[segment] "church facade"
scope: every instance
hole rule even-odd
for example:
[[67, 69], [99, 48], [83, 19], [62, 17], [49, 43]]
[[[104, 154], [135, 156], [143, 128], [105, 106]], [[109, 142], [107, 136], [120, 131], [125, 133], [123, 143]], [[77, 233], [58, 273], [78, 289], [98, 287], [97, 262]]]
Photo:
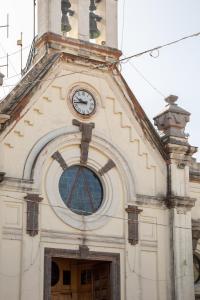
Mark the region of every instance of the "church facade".
[[185, 129], [191, 115], [178, 105], [176, 96], [168, 96], [164, 110], [154, 118], [155, 129], [120, 73], [118, 66], [121, 53], [117, 48], [117, 0], [38, 0], [38, 35], [33, 44], [22, 79], [0, 104], [0, 300], [135, 300], [194, 300], [200, 297], [200, 214], [200, 166], [192, 156], [198, 149], [189, 144]]

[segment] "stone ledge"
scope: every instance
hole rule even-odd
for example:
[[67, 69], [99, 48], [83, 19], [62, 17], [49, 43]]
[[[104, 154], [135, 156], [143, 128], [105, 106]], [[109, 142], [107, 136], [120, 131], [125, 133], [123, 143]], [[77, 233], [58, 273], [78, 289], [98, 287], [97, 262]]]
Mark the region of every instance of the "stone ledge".
[[199, 182], [200, 184], [200, 163], [196, 161], [198, 160], [194, 159], [196, 158], [192, 158], [190, 164], [190, 170], [189, 174], [190, 178], [190, 181], [195, 182]]
[[166, 199], [166, 203], [168, 208], [185, 208], [190, 209], [195, 206], [196, 199], [194, 198], [178, 196], [171, 196]]
[[200, 171], [198, 171], [190, 170], [189, 177], [190, 181], [195, 182], [199, 182], [200, 184]]
[[162, 196], [153, 196], [137, 194], [136, 197], [136, 204], [140, 206], [142, 205], [151, 206], [163, 207], [166, 208], [166, 197]]

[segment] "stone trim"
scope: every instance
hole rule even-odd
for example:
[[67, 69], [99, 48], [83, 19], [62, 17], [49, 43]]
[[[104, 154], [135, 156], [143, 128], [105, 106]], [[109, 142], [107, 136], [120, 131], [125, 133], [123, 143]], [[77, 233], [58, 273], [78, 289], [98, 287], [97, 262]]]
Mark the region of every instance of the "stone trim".
[[101, 171], [100, 169], [98, 173], [102, 176], [108, 172], [113, 168], [117, 166], [116, 165], [110, 158], [107, 163], [106, 163], [104, 167], [102, 167]]
[[160, 197], [144, 195], [137, 194], [136, 197], [136, 204], [140, 205], [157, 206], [170, 209], [173, 208], [183, 208], [190, 209], [195, 206], [196, 199], [195, 198], [176, 196], [167, 197], [163, 196]]
[[36, 194], [27, 194], [27, 196], [23, 198], [27, 201], [27, 215], [26, 230], [27, 234], [28, 234], [32, 237], [36, 236], [38, 234], [39, 228], [38, 215], [39, 217], [39, 202], [40, 202], [44, 199], [38, 196], [40, 195]]
[[166, 197], [164, 196], [155, 196], [145, 195], [137, 194], [136, 197], [136, 204], [140, 206], [142, 205], [153, 206], [161, 207], [166, 208]]
[[64, 172], [68, 167], [64, 159], [59, 151], [56, 151], [52, 156], [52, 158], [58, 162], [60, 166], [63, 170]]
[[66, 38], [58, 34], [50, 32], [47, 32], [42, 35], [36, 42], [35, 47], [38, 48], [45, 44], [50, 44], [48, 45], [55, 44], [54, 49], [60, 51], [60, 49], [59, 45], [61, 45], [64, 47], [73, 47], [79, 49], [83, 49], [89, 51], [90, 54], [92, 52], [96, 54], [99, 58], [103, 56], [107, 59], [110, 57], [115, 59], [116, 61], [123, 54], [120, 50], [106, 46], [107, 47], [100, 45], [91, 43], [88, 41], [66, 37]]
[[92, 137], [92, 131], [95, 127], [95, 124], [93, 123], [83, 123], [75, 119], [72, 122], [73, 125], [78, 126], [81, 132], [82, 132], [81, 146], [81, 154], [80, 163], [83, 164], [87, 164], [89, 148], [89, 145], [91, 141]]
[[174, 208], [183, 208], [190, 209], [195, 206], [196, 199], [194, 198], [178, 196], [171, 196], [167, 198], [166, 201], [167, 206], [169, 209]]
[[[61, 231], [47, 230], [41, 229], [41, 242], [45, 242], [49, 240], [49, 238], [54, 240], [56, 242], [60, 242], [65, 243], [67, 238], [69, 244], [73, 244], [78, 240], [82, 241], [84, 236], [80, 233], [69, 233], [65, 231]], [[125, 242], [125, 238], [120, 235], [108, 236], [95, 234], [90, 233], [87, 237], [87, 245], [91, 245], [95, 243], [99, 245], [106, 245], [113, 248], [118, 249], [124, 249]]]
[[133, 245], [137, 245], [139, 240], [138, 220], [138, 216], [143, 210], [137, 208], [139, 207], [135, 206], [131, 206], [130, 204], [126, 210], [126, 211], [128, 215], [128, 239], [130, 244]]
[[[120, 254], [116, 253], [112, 253], [100, 252], [89, 251], [89, 249], [87, 249], [87, 257], [83, 259], [89, 260], [106, 262], [110, 262], [111, 264], [111, 299], [109, 300], [120, 300], [121, 298], [120, 279]], [[56, 257], [70, 259], [82, 259], [81, 253], [80, 249], [84, 246], [82, 244], [78, 250], [57, 249], [51, 248], [45, 248], [44, 255], [44, 295], [43, 299], [46, 300], [51, 300], [51, 261], [53, 257]], [[87, 245], [83, 247], [86, 249]]]
[[21, 112], [29, 101], [29, 97], [28, 97], [30, 93], [40, 82], [40, 81], [46, 74], [50, 69], [55, 62], [60, 58], [61, 54], [62, 53], [56, 53], [54, 54], [46, 55], [37, 62], [34, 66], [23, 78], [16, 86], [12, 91], [12, 93], [9, 93], [0, 104], [0, 110], [4, 115], [9, 113], [10, 117], [10, 119], [6, 123], [11, 124], [18, 117], [19, 117]]

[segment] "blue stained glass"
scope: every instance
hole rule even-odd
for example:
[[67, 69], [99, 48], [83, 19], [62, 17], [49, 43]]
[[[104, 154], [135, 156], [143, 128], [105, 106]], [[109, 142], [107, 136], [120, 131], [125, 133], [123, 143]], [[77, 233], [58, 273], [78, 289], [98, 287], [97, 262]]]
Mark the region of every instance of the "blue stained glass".
[[68, 208], [70, 208], [74, 212], [81, 215], [89, 215], [97, 211], [101, 205], [103, 198], [103, 190], [102, 185], [99, 179], [95, 173], [91, 170], [85, 167], [76, 165], [71, 167], [70, 167], [64, 171], [60, 178], [59, 183], [59, 191], [62, 199]]

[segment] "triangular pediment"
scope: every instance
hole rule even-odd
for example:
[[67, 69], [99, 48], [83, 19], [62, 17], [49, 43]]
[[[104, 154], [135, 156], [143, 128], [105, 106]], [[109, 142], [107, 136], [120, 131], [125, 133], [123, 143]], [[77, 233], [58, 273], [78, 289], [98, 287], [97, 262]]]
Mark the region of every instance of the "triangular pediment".
[[[41, 58], [29, 71], [21, 80], [16, 86], [0, 104], [0, 113], [3, 121], [0, 123], [5, 123], [0, 130], [4, 130], [17, 119], [19, 118], [21, 113], [26, 106], [31, 100], [32, 95], [37, 89], [37, 87], [41, 88], [42, 85], [46, 80], [50, 82], [59, 77], [59, 75], [52, 72], [52, 68], [55, 68], [55, 65], [58, 64], [59, 59], [64, 57], [68, 60], [68, 55], [61, 53], [51, 53], [53, 54], [48, 54]], [[143, 110], [141, 106], [128, 86], [125, 80], [118, 70], [116, 69], [118, 76], [115, 76], [114, 79], [116, 83], [121, 89], [123, 94], [125, 93], [133, 105], [133, 108], [129, 107], [140, 126], [143, 132], [146, 137], [159, 151], [164, 158], [166, 158], [165, 150], [159, 137], [155, 129]], [[79, 62], [86, 60], [82, 57], [77, 57]], [[48, 73], [51, 73], [51, 77], [47, 79], [44, 79]], [[76, 71], [70, 73], [74, 74], [73, 73], [80, 73]], [[60, 91], [62, 94], [62, 89], [60, 86]], [[94, 69], [98, 69], [96, 66]], [[4, 117], [7, 116], [7, 119]], [[87, 69], [87, 73], [89, 73]], [[80, 71], [81, 75], [82, 71]]]

